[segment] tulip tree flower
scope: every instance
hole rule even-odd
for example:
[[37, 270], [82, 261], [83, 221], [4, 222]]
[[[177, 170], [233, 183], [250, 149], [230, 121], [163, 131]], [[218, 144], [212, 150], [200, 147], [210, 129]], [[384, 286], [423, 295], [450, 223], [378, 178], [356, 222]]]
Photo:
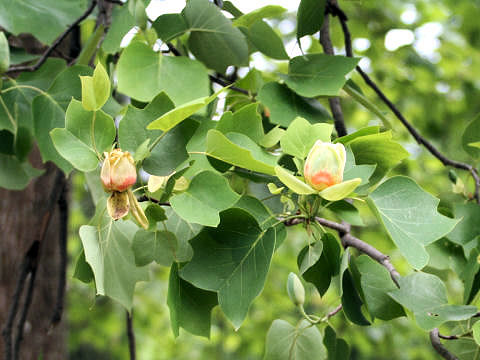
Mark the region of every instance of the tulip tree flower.
[[129, 212], [140, 225], [146, 229], [148, 228], [148, 220], [145, 215], [144, 212], [130, 188], [135, 184], [137, 177], [135, 163], [129, 152], [124, 152], [120, 149], [115, 149], [110, 152], [105, 154], [105, 160], [102, 166], [101, 173], [101, 182], [106, 192], [112, 192], [107, 201], [107, 211], [112, 219], [117, 220], [126, 216]]
[[346, 152], [342, 143], [334, 144], [318, 140], [313, 146], [310, 151], [305, 162], [304, 171], [304, 175], [305, 181], [279, 166], [274, 167], [277, 176], [289, 189], [298, 194], [303, 195], [317, 194], [323, 198], [330, 201], [338, 201], [348, 196], [361, 182], [360, 177], [343, 182], [343, 176], [346, 160]]

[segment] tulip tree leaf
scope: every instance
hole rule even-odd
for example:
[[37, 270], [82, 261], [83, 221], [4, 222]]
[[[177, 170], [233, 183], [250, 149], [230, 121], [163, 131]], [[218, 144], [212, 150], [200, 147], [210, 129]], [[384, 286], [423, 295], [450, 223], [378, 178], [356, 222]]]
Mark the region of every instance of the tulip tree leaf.
[[217, 130], [212, 129], [207, 132], [207, 142], [206, 155], [233, 165], [251, 170], [273, 175], [276, 161], [276, 157], [265, 152], [255, 143], [248, 137], [242, 134], [236, 133], [223, 134]]
[[170, 201], [173, 210], [182, 218], [191, 223], [195, 223], [207, 226], [217, 226], [220, 221], [219, 211], [220, 212], [230, 207], [241, 197], [233, 191], [224, 177], [212, 171], [204, 171], [194, 177], [186, 191], [172, 197]]
[[425, 246], [444, 236], [450, 232], [458, 222], [458, 220], [449, 218], [438, 213], [437, 208], [439, 200], [423, 190], [409, 177], [397, 176], [387, 180], [376, 189], [370, 196], [369, 201], [391, 238], [410, 264], [416, 269], [420, 269], [427, 265], [429, 257]]
[[430, 330], [448, 321], [457, 321], [466, 320], [472, 317], [476, 314], [477, 310], [476, 306], [449, 305], [448, 302], [445, 284], [435, 275], [420, 272], [416, 272], [399, 279], [400, 289], [389, 291], [389, 295], [397, 302], [413, 312], [418, 325], [425, 330]]
[[92, 269], [95, 277], [95, 282], [97, 294], [108, 296], [121, 304], [129, 311], [132, 306], [133, 294], [136, 282], [140, 281], [144, 281], [148, 279], [148, 272], [146, 267], [136, 267], [134, 255], [131, 249], [131, 241], [137, 228], [132, 222], [119, 220], [115, 222], [108, 218], [107, 223], [102, 223], [96, 226], [85, 225], [80, 227], [80, 235], [85, 253], [86, 260]]
[[188, 31], [188, 27], [182, 14], [163, 14], [156, 19], [152, 25], [159, 37], [162, 41], [167, 42], [172, 40]]
[[186, 221], [179, 217], [171, 207], [165, 208], [165, 212], [167, 219], [164, 223], [168, 231], [174, 233], [179, 242], [181, 248], [189, 248], [191, 249], [187, 251], [192, 251], [190, 246], [189, 241], [194, 237], [202, 230], [202, 226], [194, 223], [190, 223]]
[[323, 343], [327, 349], [328, 355], [328, 360], [339, 360], [350, 359], [350, 348], [348, 344], [344, 339], [338, 338], [334, 330], [328, 325], [325, 329]]
[[270, 120], [272, 123], [280, 125], [287, 128], [296, 117], [303, 117], [311, 123], [322, 122], [328, 121], [330, 117], [326, 109], [321, 106], [318, 102], [311, 104], [308, 99], [306, 99], [298, 95], [287, 87], [286, 85], [275, 82], [269, 82], [262, 87], [259, 92], [257, 98], [263, 105], [267, 107], [270, 113]]
[[398, 303], [394, 302], [388, 294], [388, 292], [397, 289], [391, 278], [389, 273], [384, 267], [365, 255], [362, 255], [356, 259], [356, 264], [361, 276], [361, 287], [363, 291], [369, 313], [373, 316], [383, 320], [390, 320], [405, 315], [403, 308]]
[[306, 35], [312, 35], [320, 30], [323, 23], [324, 16], [326, 3], [326, 0], [301, 0], [297, 13], [297, 40]]
[[468, 154], [476, 159], [480, 158], [480, 148], [471, 144], [480, 141], [480, 115], [479, 115], [467, 125], [462, 136], [462, 142], [463, 148]]
[[128, 6], [116, 6], [113, 8], [111, 24], [101, 46], [104, 51], [109, 54], [113, 54], [117, 53], [120, 49], [121, 42], [124, 37], [135, 25], [135, 19], [133, 15], [129, 12]]
[[456, 356], [460, 360], [478, 360], [479, 350], [479, 346], [473, 338], [462, 337], [454, 341], [447, 341], [443, 343], [446, 349]]
[[211, 312], [212, 308], [218, 304], [217, 293], [197, 288], [188, 282], [179, 277], [179, 265], [175, 262], [171, 268], [169, 280], [167, 303], [170, 310], [170, 318], [172, 330], [175, 336], [178, 337], [180, 327], [195, 335], [202, 336], [209, 338], [210, 336]]
[[266, 231], [261, 229], [255, 219], [242, 209], [228, 209], [220, 214], [221, 221], [217, 228], [206, 228], [191, 241], [194, 252], [193, 259], [180, 270], [180, 276], [197, 287], [203, 289], [217, 292], [219, 304], [227, 318], [231, 321], [234, 327], [238, 329], [246, 316], [251, 302], [262, 291], [269, 268], [275, 245], [275, 232], [272, 228]]
[[464, 247], [477, 237], [480, 233], [480, 222], [477, 220], [480, 219], [480, 207], [478, 204], [470, 203], [464, 204], [454, 204], [454, 212], [455, 218], [460, 219], [459, 223], [448, 236], [451, 241]]
[[[119, 91], [137, 100], [147, 102], [152, 100], [156, 95], [162, 91], [166, 92], [175, 105], [180, 105], [209, 95], [209, 81], [207, 72], [204, 66], [199, 62], [183, 56], [179, 57], [165, 56], [152, 50], [149, 46], [141, 42], [132, 42], [127, 48], [123, 50], [117, 65], [118, 87]], [[182, 84], [190, 84], [186, 87]]]
[[85, 109], [89, 111], [96, 111], [102, 108], [107, 101], [110, 95], [110, 80], [108, 75], [105, 69], [101, 63], [98, 63], [93, 73], [93, 76], [80, 76], [82, 87], [82, 104]]
[[0, 187], [10, 190], [20, 190], [26, 187], [32, 178], [36, 177], [42, 174], [44, 170], [41, 170], [34, 168], [27, 162], [21, 163], [18, 158], [12, 155], [2, 154], [0, 152]]
[[279, 180], [286, 185], [289, 189], [298, 194], [303, 195], [315, 194], [317, 191], [301, 180], [292, 174], [287, 170], [279, 166], [275, 166], [275, 173]]
[[335, 56], [323, 54], [307, 54], [290, 59], [288, 75], [282, 75], [282, 77], [289, 88], [296, 92], [299, 95], [307, 97], [328, 96], [336, 96], [344, 85], [346, 81], [346, 75], [356, 67], [359, 59], [342, 56]]
[[188, 47], [195, 57], [204, 63], [210, 68], [224, 74], [227, 67], [231, 65], [241, 66], [247, 64], [248, 60], [248, 46], [245, 38], [241, 31], [232, 25], [231, 21], [224, 16], [219, 8], [207, 0], [190, 0], [184, 9], [183, 14], [189, 27], [190, 32], [190, 36], [188, 40]]
[[330, 142], [333, 129], [333, 125], [324, 123], [318, 124], [311, 124], [303, 118], [297, 117], [289, 126], [280, 141], [282, 149], [285, 153], [295, 156], [300, 159], [305, 159], [313, 146], [318, 139], [324, 142]]
[[377, 165], [376, 166], [375, 170], [369, 181], [370, 185], [373, 185], [379, 181], [393, 168], [398, 165], [401, 161], [409, 156], [409, 153], [399, 144], [391, 139], [392, 137], [391, 131], [381, 133], [373, 134], [363, 136], [353, 137], [346, 143], [342, 141], [345, 144], [350, 146], [355, 156], [356, 165], [367, 164]]
[[252, 25], [258, 21], [262, 19], [267, 18], [277, 17], [283, 14], [287, 10], [281, 6], [275, 5], [268, 5], [265, 6], [238, 17], [232, 22], [236, 26], [241, 26], [248, 27]]
[[327, 353], [323, 343], [322, 335], [316, 326], [311, 326], [311, 324], [304, 319], [299, 326], [293, 326], [286, 321], [277, 319], [272, 324], [267, 334], [265, 354], [263, 360], [307, 360], [314, 359], [323, 360], [327, 359]]
[[260, 20], [254, 23], [247, 28], [241, 28], [254, 48], [266, 55], [274, 59], [283, 60], [289, 59], [288, 54], [286, 53], [284, 45], [282, 40], [272, 28], [271, 26], [264, 21]]
[[199, 98], [183, 104], [169, 111], [153, 121], [147, 126], [147, 129], [152, 130], [158, 129], [166, 132], [207, 105], [215, 99], [225, 88], [210, 96], [206, 97]]
[[216, 129], [224, 134], [231, 132], [235, 132], [243, 134], [249, 137], [257, 143], [263, 139], [264, 135], [261, 117], [257, 110], [258, 108], [258, 103], [244, 106], [239, 110], [234, 113], [228, 111], [224, 112], [216, 127]]
[[23, 0], [21, 1], [4, 1], [0, 2], [0, 27], [1, 27], [16, 35], [23, 33], [35, 34], [35, 37], [45, 44], [50, 44], [87, 9], [88, 1], [84, 0], [59, 1], [53, 0], [43, 0], [40, 2], [37, 0]]

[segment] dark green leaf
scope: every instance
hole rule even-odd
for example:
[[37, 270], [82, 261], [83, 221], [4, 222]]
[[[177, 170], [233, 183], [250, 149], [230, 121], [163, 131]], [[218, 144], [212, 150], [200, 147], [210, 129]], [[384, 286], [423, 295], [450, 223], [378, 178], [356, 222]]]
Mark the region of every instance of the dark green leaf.
[[312, 35], [320, 30], [323, 23], [324, 16], [326, 3], [326, 0], [301, 0], [298, 10], [297, 15], [297, 38], [299, 39], [306, 35]]
[[27, 162], [21, 163], [18, 158], [12, 155], [0, 154], [0, 187], [10, 190], [20, 190], [26, 187], [32, 178], [36, 177], [42, 174], [44, 170], [35, 169]]
[[289, 58], [285, 50], [282, 40], [272, 28], [265, 21], [259, 20], [254, 23], [245, 30], [248, 39], [254, 46], [257, 50], [270, 57], [274, 59], [281, 60], [285, 60]]
[[188, 26], [185, 21], [184, 17], [180, 14], [164, 14], [160, 16], [153, 22], [152, 27], [155, 29], [158, 36], [163, 42], [168, 42], [181, 35], [188, 31]]
[[122, 40], [129, 30], [131, 30], [135, 25], [135, 19], [129, 11], [127, 6], [114, 6], [112, 15], [111, 24], [105, 37], [102, 43], [102, 49], [108, 54], [113, 54], [117, 53], [120, 49], [120, 45]]

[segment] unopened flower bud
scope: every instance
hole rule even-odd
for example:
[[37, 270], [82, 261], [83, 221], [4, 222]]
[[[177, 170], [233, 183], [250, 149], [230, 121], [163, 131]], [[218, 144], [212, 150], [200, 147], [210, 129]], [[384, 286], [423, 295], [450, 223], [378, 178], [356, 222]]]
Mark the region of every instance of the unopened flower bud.
[[105, 159], [101, 171], [101, 181], [106, 192], [116, 191], [121, 192], [125, 191], [135, 184], [137, 176], [134, 160], [128, 151], [124, 152], [120, 149], [115, 149], [108, 153], [105, 151]]
[[297, 275], [293, 273], [288, 274], [287, 287], [287, 291], [290, 298], [293, 303], [298, 306], [299, 305], [303, 305], [305, 300], [305, 290], [303, 286], [303, 285]]
[[305, 162], [304, 173], [305, 180], [313, 189], [320, 191], [328, 187], [341, 183], [343, 179], [343, 174], [346, 161], [346, 154], [344, 146], [340, 143], [336, 144], [329, 143], [318, 140], [311, 149]]

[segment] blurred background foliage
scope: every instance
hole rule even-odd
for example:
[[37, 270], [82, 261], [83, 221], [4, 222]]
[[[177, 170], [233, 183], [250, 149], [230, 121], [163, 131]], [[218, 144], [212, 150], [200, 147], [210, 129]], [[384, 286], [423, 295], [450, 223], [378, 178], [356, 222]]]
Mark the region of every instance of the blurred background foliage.
[[[479, 94], [480, 88], [480, 0], [354, 1], [340, 0], [340, 4], [348, 16], [356, 56], [362, 57], [361, 65], [421, 133], [451, 157], [459, 160], [468, 159], [461, 146], [461, 133], [480, 110]], [[134, 302], [134, 320], [138, 359], [262, 359], [265, 336], [273, 320], [279, 318], [295, 323], [301, 317], [288, 298], [285, 285], [288, 273], [297, 271], [296, 256], [307, 240], [301, 227], [288, 228], [288, 237], [276, 253], [263, 292], [255, 301], [243, 326], [236, 332], [217, 308], [213, 310], [211, 340], [200, 338], [182, 331], [176, 341], [171, 330], [166, 302], [169, 269], [156, 265], [151, 267], [152, 281], [137, 285]], [[94, 288], [73, 279], [73, 266], [81, 248], [78, 227], [87, 222], [95, 210], [85, 187], [83, 175], [77, 174], [73, 179], [69, 247], [70, 262], [68, 288], [69, 353], [71, 359], [128, 359], [128, 353], [124, 310], [117, 304], [103, 297], [95, 297]], [[429, 342], [428, 335], [406, 317], [387, 322], [378, 320], [369, 328], [348, 324], [341, 313], [331, 319], [332, 326], [352, 347], [351, 359], [389, 359], [428, 360], [437, 358]], [[440, 207], [451, 200], [461, 201], [460, 196], [453, 193], [446, 169], [414, 141], [396, 120], [388, 113], [396, 138], [412, 155], [390, 174], [404, 174], [412, 177], [425, 189], [442, 200]], [[375, 220], [368, 207], [356, 202], [368, 227], [354, 230], [355, 234], [391, 256], [393, 263], [403, 276], [412, 271]], [[432, 244], [431, 249], [431, 264], [426, 270], [440, 276], [447, 284], [451, 302], [461, 302], [463, 287], [457, 276], [448, 269], [448, 258]], [[345, 96], [342, 102], [349, 133], [363, 126], [378, 124], [378, 119]], [[321, 316], [338, 305], [339, 299], [334, 286], [321, 298], [309, 283], [307, 289], [307, 312]], [[269, 22], [282, 34], [289, 56], [297, 55], [299, 50], [295, 42], [295, 12]], [[286, 61], [272, 61], [257, 54], [253, 58], [251, 65], [267, 72], [286, 67]], [[332, 37], [337, 53], [344, 53], [342, 33], [338, 21], [332, 19]], [[387, 110], [364, 84], [358, 74], [352, 74], [352, 78], [370, 99], [387, 114]], [[307, 52], [320, 52], [318, 34], [302, 43]], [[158, 13], [169, 1], [153, 1]], [[467, 173], [457, 173], [468, 184]], [[236, 0], [234, 4], [242, 10], [242, 1]], [[448, 324], [442, 330], [449, 332]], [[449, 208], [441, 208], [448, 214]], [[259, 190], [251, 188], [257, 195]], [[479, 305], [476, 299], [472, 305]]]

